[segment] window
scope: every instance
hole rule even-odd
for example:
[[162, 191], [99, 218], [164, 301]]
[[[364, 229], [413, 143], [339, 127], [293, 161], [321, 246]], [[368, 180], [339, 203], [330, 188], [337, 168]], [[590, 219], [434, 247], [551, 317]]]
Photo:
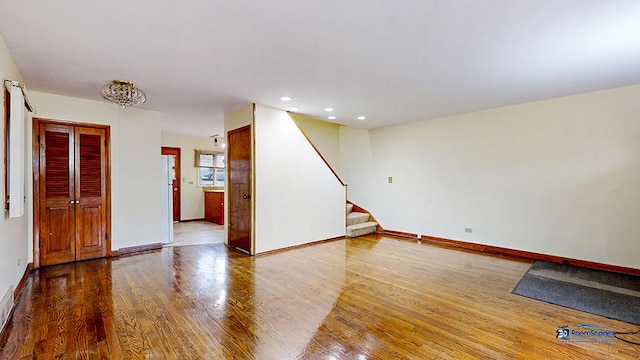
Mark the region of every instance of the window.
[[210, 168], [198, 167], [198, 186], [224, 186], [225, 180], [225, 168]]
[[225, 178], [225, 171], [224, 167], [225, 165], [224, 154], [210, 151], [199, 150], [195, 150], [195, 166], [198, 172], [198, 186], [224, 186]]

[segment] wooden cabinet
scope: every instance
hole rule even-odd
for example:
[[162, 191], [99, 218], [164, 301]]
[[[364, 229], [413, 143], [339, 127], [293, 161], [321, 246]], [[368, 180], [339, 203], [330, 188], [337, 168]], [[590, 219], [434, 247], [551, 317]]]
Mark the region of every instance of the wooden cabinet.
[[222, 225], [224, 224], [224, 192], [214, 191], [207, 191], [204, 193], [205, 197], [205, 220], [211, 222]]

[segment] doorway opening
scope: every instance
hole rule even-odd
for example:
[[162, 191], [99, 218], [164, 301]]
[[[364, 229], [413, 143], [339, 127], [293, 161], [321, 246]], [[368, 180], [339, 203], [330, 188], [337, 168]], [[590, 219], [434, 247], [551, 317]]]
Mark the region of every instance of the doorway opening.
[[[181, 169], [181, 154], [183, 149], [179, 147], [171, 147], [163, 146], [161, 150], [163, 169], [163, 183], [165, 187], [163, 193], [163, 246], [170, 247], [193, 245], [208, 245], [224, 243], [224, 238], [223, 213], [221, 204], [223, 192], [204, 192], [203, 202], [205, 206], [205, 218], [192, 218], [193, 211], [188, 207], [194, 205], [194, 182], [183, 179], [181, 174], [182, 170], [187, 171], [186, 178], [190, 178], [189, 169]], [[206, 154], [198, 154], [203, 151], [195, 150], [196, 154], [194, 165], [199, 178], [202, 174], [202, 169], [208, 169], [216, 166], [213, 154], [210, 159], [206, 159]], [[208, 184], [201, 184], [198, 178], [197, 190], [202, 193]], [[183, 215], [181, 211], [181, 206], [183, 189], [186, 197], [183, 202], [186, 207]], [[212, 204], [219, 207], [207, 206], [207, 199]], [[209, 222], [212, 215], [217, 223]], [[185, 188], [180, 186], [185, 180]], [[210, 195], [217, 195], [210, 199]], [[210, 214], [210, 210], [217, 210]], [[210, 160], [210, 164], [205, 161]], [[164, 235], [166, 231], [169, 235]], [[168, 200], [164, 201], [165, 196]]]

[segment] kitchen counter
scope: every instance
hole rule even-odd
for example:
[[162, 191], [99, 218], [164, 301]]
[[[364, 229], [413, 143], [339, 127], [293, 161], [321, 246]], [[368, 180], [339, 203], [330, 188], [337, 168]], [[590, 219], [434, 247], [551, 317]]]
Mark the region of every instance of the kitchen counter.
[[224, 192], [224, 186], [205, 186], [207, 187], [203, 187], [203, 191], [206, 192]]

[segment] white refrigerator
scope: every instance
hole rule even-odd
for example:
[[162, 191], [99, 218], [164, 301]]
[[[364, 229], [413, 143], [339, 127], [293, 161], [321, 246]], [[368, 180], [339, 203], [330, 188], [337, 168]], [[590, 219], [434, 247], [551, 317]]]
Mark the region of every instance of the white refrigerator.
[[168, 155], [161, 155], [161, 166], [162, 172], [161, 179], [162, 183], [161, 214], [162, 218], [161, 221], [161, 242], [164, 244], [168, 244], [173, 242], [173, 157]]

